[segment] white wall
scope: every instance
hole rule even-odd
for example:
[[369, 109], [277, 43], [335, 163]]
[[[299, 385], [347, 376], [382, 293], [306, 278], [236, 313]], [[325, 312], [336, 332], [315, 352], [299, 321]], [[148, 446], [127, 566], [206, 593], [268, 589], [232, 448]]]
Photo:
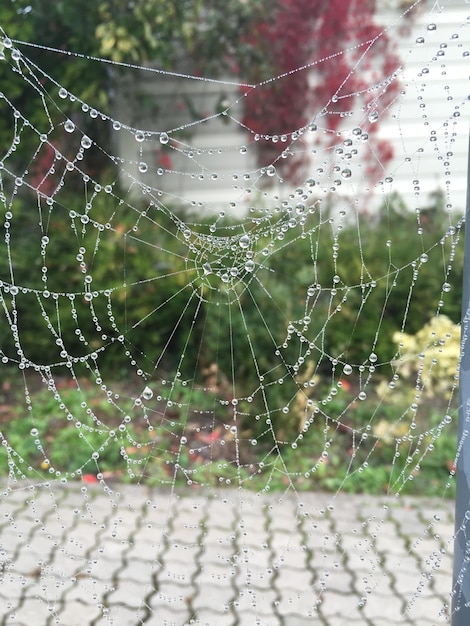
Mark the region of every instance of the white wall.
[[[123, 181], [131, 186], [131, 193], [141, 193], [137, 186], [131, 182], [135, 179], [162, 193], [161, 199], [168, 204], [181, 204], [193, 210], [214, 213], [223, 211], [241, 215], [252, 205], [276, 203], [276, 196], [289, 193], [286, 185], [275, 186], [265, 199], [259, 190], [253, 146], [249, 146], [247, 132], [224, 115], [210, 119], [219, 103], [222, 108], [231, 103], [230, 114], [240, 121], [242, 90], [235, 85], [166, 76], [152, 72], [135, 71], [123, 82], [118, 91], [116, 116], [131, 127], [150, 131], [144, 142], [135, 141], [134, 133], [124, 129], [119, 130], [117, 149], [123, 160]], [[403, 62], [402, 80], [404, 91], [390, 112], [389, 117], [380, 122], [379, 136], [391, 140], [395, 148], [395, 157], [382, 174], [393, 178], [393, 183], [380, 185], [373, 191], [377, 197], [397, 189], [411, 208], [425, 205], [429, 194], [439, 189], [452, 191], [447, 201], [462, 211], [465, 205], [468, 128], [464, 104], [468, 97], [469, 58], [463, 55], [470, 50], [468, 26], [469, 5], [463, 0], [450, 0], [437, 3], [428, 0], [408, 35], [399, 39], [399, 55]], [[362, 197], [367, 191], [369, 183], [362, 163], [357, 159], [351, 165], [352, 177], [340, 187], [345, 199]], [[383, 11], [376, 20], [389, 28], [392, 35], [399, 24], [396, 13]], [[329, 193], [329, 178], [318, 179], [318, 193]], [[163, 130], [169, 134], [169, 143], [160, 144], [160, 134]], [[311, 159], [313, 176], [321, 158], [317, 155]], [[147, 163], [147, 172], [139, 173], [138, 162]], [[423, 36], [425, 43], [417, 47], [416, 40]], [[437, 25], [435, 30], [427, 29], [430, 23]], [[460, 118], [453, 117], [460, 106]], [[433, 132], [437, 141], [430, 141]]]

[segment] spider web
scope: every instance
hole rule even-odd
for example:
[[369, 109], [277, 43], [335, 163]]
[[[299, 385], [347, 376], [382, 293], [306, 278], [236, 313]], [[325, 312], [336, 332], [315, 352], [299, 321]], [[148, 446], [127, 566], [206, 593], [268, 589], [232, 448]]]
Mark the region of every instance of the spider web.
[[[126, 65], [112, 117], [80, 99], [35, 63], [34, 49], [60, 56], [61, 52], [3, 37], [3, 59], [13, 76], [3, 87], [2, 105], [11, 118], [11, 141], [0, 168], [3, 227], [0, 277], [3, 396], [20, 382], [22, 391], [1, 421], [2, 505], [2, 623], [76, 624], [227, 623], [267, 624], [346, 623], [411, 623], [427, 604], [426, 623], [450, 618], [451, 580], [440, 569], [452, 550], [453, 530], [447, 499], [454, 495], [455, 450], [445, 451], [443, 443], [456, 436], [458, 360], [452, 350], [461, 335], [454, 319], [460, 276], [454, 266], [462, 255], [466, 134], [464, 70], [467, 51], [465, 2], [442, 2], [423, 9], [402, 48], [403, 68], [370, 86], [372, 107], [364, 111], [346, 85], [340, 95], [350, 106], [332, 145], [316, 138], [327, 135], [337, 93], [302, 127], [285, 136], [255, 136], [242, 122], [243, 100], [267, 84], [250, 85]], [[373, 183], [365, 163], [372, 145], [365, 128], [375, 121], [388, 88], [398, 80], [401, 84], [381, 131], [392, 138], [396, 157], [386, 164], [375, 154], [381, 180]], [[41, 129], [14, 104], [8, 89], [20, 82], [49, 122]], [[434, 479], [434, 499], [415, 507], [414, 497], [426, 492], [421, 476], [435, 461], [445, 467]], [[309, 174], [294, 187], [284, 177], [285, 164], [309, 154]], [[171, 116], [155, 122], [135, 94], [158, 95]], [[279, 158], [264, 167], [257, 166], [257, 147], [265, 141], [283, 145]], [[398, 599], [386, 621], [380, 621], [383, 598], [390, 587]], [[398, 253], [397, 221], [402, 220], [408, 250], [405, 260]], [[181, 92], [197, 104], [191, 113], [172, 104]], [[223, 88], [222, 111], [204, 114]], [[433, 220], [433, 191], [445, 218]], [[362, 504], [350, 493], [377, 492]], [[105, 578], [113, 558], [120, 563], [112, 578]], [[383, 556], [397, 540], [391, 561]], [[375, 54], [372, 45], [364, 48], [364, 56]], [[400, 28], [403, 15], [388, 30]]]

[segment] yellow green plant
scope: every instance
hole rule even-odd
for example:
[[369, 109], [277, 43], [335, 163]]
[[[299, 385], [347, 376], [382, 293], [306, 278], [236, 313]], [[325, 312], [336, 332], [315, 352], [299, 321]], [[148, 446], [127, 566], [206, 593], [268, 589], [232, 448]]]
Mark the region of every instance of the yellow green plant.
[[394, 362], [401, 378], [416, 377], [416, 387], [422, 390], [423, 394], [428, 397], [442, 397], [449, 399], [456, 384], [460, 352], [460, 326], [454, 323], [445, 315], [439, 315], [434, 317], [415, 334], [395, 333], [393, 339], [397, 346], [399, 355]]

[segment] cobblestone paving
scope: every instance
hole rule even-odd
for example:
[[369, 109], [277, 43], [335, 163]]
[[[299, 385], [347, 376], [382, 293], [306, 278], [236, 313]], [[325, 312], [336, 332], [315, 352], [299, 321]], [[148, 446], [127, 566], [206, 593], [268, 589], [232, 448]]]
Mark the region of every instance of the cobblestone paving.
[[428, 626], [446, 622], [452, 574], [453, 502], [437, 500], [340, 495], [336, 497], [319, 493], [259, 495], [243, 491], [188, 492], [183, 495], [136, 486], [110, 489], [102, 486], [52, 485], [5, 490], [0, 501], [0, 625], [41, 626], [139, 626], [180, 626], [192, 624], [214, 626], [264, 626], [347, 625], [390, 626], [397, 624]]

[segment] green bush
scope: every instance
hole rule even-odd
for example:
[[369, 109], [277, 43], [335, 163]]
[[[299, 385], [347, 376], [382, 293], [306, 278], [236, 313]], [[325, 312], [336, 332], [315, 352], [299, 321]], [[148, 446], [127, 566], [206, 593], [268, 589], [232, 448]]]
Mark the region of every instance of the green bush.
[[[191, 246], [197, 244], [183, 237], [180, 222], [153, 202], [141, 208], [121, 202], [119, 189], [92, 187], [85, 213], [81, 197], [60, 190], [51, 206], [44, 197], [33, 210], [27, 191], [19, 193], [12, 204], [8, 230], [9, 246], [0, 247], [0, 280], [15, 285], [6, 295], [0, 323], [0, 339], [3, 352], [14, 363], [22, 359], [63, 372], [70, 354], [76, 375], [97, 376], [96, 369], [116, 380], [139, 368], [153, 376], [173, 378], [176, 371], [203, 387], [206, 369], [216, 363], [220, 380], [226, 381], [220, 398], [241, 400], [239, 411], [242, 428], [258, 437], [272, 438], [272, 428], [279, 440], [293, 438], [301, 423], [296, 406], [306, 373], [313, 363], [312, 376], [330, 377], [335, 361], [358, 365], [366, 362], [372, 349], [378, 356], [378, 373], [389, 377], [396, 352], [393, 336], [403, 328], [411, 335], [433, 316], [443, 296], [445, 313], [457, 322], [463, 255], [455, 235], [442, 236], [449, 218], [439, 198], [420, 215], [423, 232], [418, 233], [416, 216], [408, 211], [395, 196], [389, 199], [373, 218], [359, 215], [357, 223], [345, 222], [341, 231], [324, 216], [310, 215], [302, 228], [287, 228], [283, 239], [270, 247], [274, 234], [285, 228], [282, 219], [256, 237], [257, 270], [229, 290], [212, 275], [205, 287]], [[210, 227], [201, 223], [192, 227], [193, 237], [203, 237]], [[232, 256], [240, 253], [228, 250], [220, 260], [230, 268]], [[443, 280], [453, 283], [452, 293], [442, 293]], [[227, 234], [238, 233], [237, 226], [228, 223]], [[265, 246], [270, 252], [264, 257], [259, 253]]]
[[[3, 352], [15, 362], [23, 357], [38, 365], [65, 364], [67, 354], [75, 359], [88, 358], [86, 364], [96, 362], [102, 370], [118, 377], [123, 374], [133, 358], [141, 368], [152, 370], [164, 347], [167, 361], [173, 353], [175, 361], [187, 338], [197, 304], [185, 266], [184, 249], [174, 234], [177, 227], [166, 216], [155, 209], [155, 227], [151, 230], [136, 226], [137, 216], [132, 207], [121, 207], [116, 217], [117, 198], [101, 190], [91, 202], [86, 226], [80, 223], [84, 210], [78, 197], [61, 195], [51, 208], [45, 202], [41, 209], [31, 210], [30, 199], [27, 195], [16, 197], [9, 222], [9, 247], [0, 247], [0, 280], [17, 285], [6, 298], [0, 325], [0, 339]], [[11, 323], [15, 323], [21, 345], [17, 345]], [[97, 356], [92, 362], [89, 358], [93, 352]], [[45, 229], [46, 215], [40, 214], [47, 209], [47, 225]], [[87, 302], [87, 294], [94, 296]], [[175, 319], [180, 321], [175, 330]]]
[[126, 466], [123, 451], [131, 445], [135, 445], [137, 437], [132, 427], [126, 424], [124, 416], [104, 394], [93, 393], [87, 390], [66, 388], [53, 391], [45, 389], [30, 396], [30, 409], [13, 407], [9, 422], [2, 429], [3, 445], [0, 449], [0, 463], [4, 468], [8, 462], [11, 473], [36, 478], [51, 474], [55, 476], [71, 474], [77, 476], [88, 473], [125, 470]]

